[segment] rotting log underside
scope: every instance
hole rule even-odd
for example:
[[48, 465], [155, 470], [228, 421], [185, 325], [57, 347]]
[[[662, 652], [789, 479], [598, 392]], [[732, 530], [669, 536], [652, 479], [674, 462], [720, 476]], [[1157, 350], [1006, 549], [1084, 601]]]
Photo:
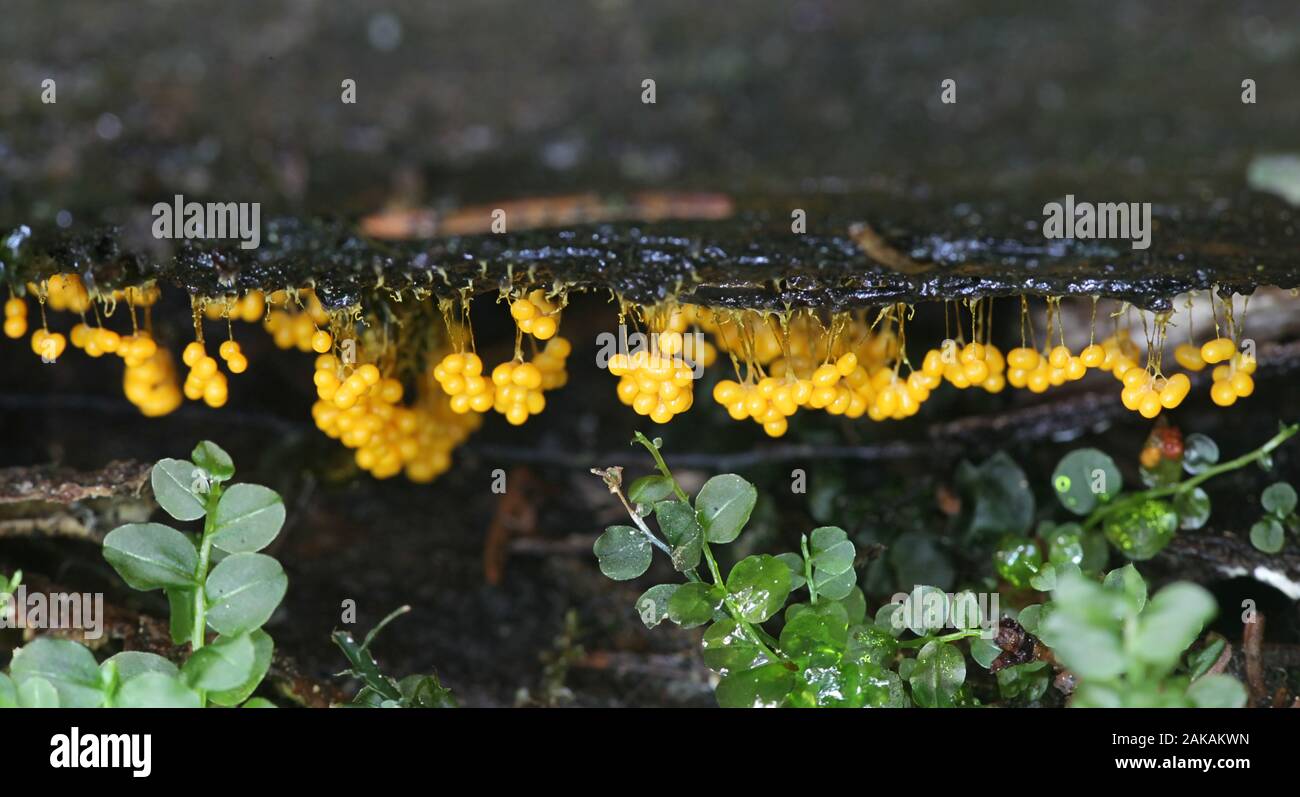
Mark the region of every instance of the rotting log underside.
[[[873, 210], [882, 200], [857, 201], [867, 221], [845, 221], [794, 235], [785, 219], [775, 213], [743, 211], [735, 218], [705, 221], [616, 222], [408, 241], [375, 240], [362, 235], [354, 223], [283, 218], [267, 222], [259, 249], [245, 250], [235, 241], [181, 241], [170, 255], [148, 254], [117, 226], [80, 234], [53, 232], [11, 235], [7, 271], [16, 281], [71, 270], [99, 288], [113, 288], [152, 279], [210, 297], [238, 291], [312, 285], [328, 307], [353, 306], [374, 290], [424, 289], [442, 297], [524, 286], [561, 284], [576, 290], [608, 290], [636, 303], [653, 304], [671, 295], [709, 306], [763, 309], [810, 307], [838, 310], [893, 303], [1027, 294], [1041, 296], [1083, 295], [1122, 299], [1149, 309], [1167, 309], [1173, 296], [1193, 289], [1250, 293], [1257, 285], [1300, 288], [1300, 211], [1269, 195], [1246, 191], [1205, 211], [1157, 204], [1150, 249], [1131, 249], [1126, 241], [1046, 240], [1038, 229], [1040, 218], [1027, 213], [978, 213], [968, 205], [911, 207], [893, 204], [886, 215]], [[856, 203], [845, 197], [836, 212], [842, 214]]]

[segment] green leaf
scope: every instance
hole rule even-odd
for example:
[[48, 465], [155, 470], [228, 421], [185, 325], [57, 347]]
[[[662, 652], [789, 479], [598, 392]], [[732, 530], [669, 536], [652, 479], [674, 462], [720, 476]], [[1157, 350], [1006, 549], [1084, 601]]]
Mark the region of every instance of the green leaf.
[[115, 703], [118, 708], [202, 708], [202, 702], [200, 695], [188, 686], [179, 675], [155, 671], [150, 671], [139, 675], [125, 682], [118, 692]]
[[1122, 490], [1122, 475], [1111, 457], [1093, 447], [1073, 450], [1060, 460], [1052, 476], [1052, 483], [1059, 501], [1068, 510], [1078, 515], [1088, 515], [1100, 504], [1108, 502]]
[[676, 570], [682, 572], [696, 568], [699, 564], [701, 558], [704, 535], [695, 511], [687, 504], [677, 501], [662, 501], [654, 505], [654, 511], [661, 530], [672, 551], [671, 559]]
[[168, 599], [170, 616], [169, 625], [170, 634], [173, 644], [180, 645], [189, 644], [192, 640], [195, 621], [194, 615], [196, 586], [188, 588], [168, 588], [164, 590]]
[[16, 686], [10, 677], [2, 672], [0, 672], [0, 708], [13, 708], [18, 706], [18, 692]]
[[994, 534], [1012, 533], [1024, 534], [1031, 528], [1034, 512], [1034, 498], [1023, 470], [1004, 452], [998, 452], [979, 466], [962, 463], [957, 472], [958, 487], [967, 499], [963, 504], [970, 506], [967, 528], [970, 535], [977, 538], [989, 533]]
[[1210, 642], [1202, 649], [1189, 657], [1188, 665], [1189, 675], [1193, 680], [1200, 678], [1217, 662], [1227, 644], [1226, 640], [1221, 637]]
[[232, 637], [244, 634], [261, 626], [268, 620], [282, 599], [287, 589], [287, 578], [280, 564], [271, 557], [256, 553], [237, 553], [224, 558], [209, 574], [205, 586], [208, 625], [223, 636]]
[[1231, 676], [1223, 674], [1206, 675], [1193, 682], [1187, 690], [1187, 695], [1198, 708], [1244, 708], [1248, 699], [1246, 691], [1240, 682]]
[[1044, 608], [1044, 604], [1032, 604], [1023, 608], [1019, 613], [1017, 620], [1024, 629], [1031, 634], [1038, 635], [1038, 631], [1039, 625], [1043, 616]]
[[14, 651], [9, 673], [20, 690], [29, 679], [43, 679], [58, 692], [58, 705], [67, 708], [98, 708], [104, 703], [100, 669], [91, 652], [83, 646], [70, 640], [41, 637]]
[[724, 597], [722, 591], [714, 586], [698, 582], [690, 582], [679, 587], [669, 598], [667, 605], [669, 619], [684, 628], [696, 627], [710, 621], [713, 617], [715, 611], [722, 605]]
[[1016, 699], [1026, 702], [1032, 702], [1041, 698], [1049, 686], [1050, 676], [1046, 662], [1034, 661], [1008, 667], [998, 671], [996, 675], [1000, 694], [1004, 699]]
[[696, 499], [696, 505], [709, 542], [716, 543], [729, 543], [737, 537], [749, 519], [757, 499], [757, 492], [754, 486], [739, 476], [732, 474], [722, 474], [709, 479], [701, 489]]
[[806, 581], [804, 573], [804, 560], [801, 554], [786, 552], [775, 556], [776, 559], [786, 565], [790, 572], [792, 590], [796, 590], [806, 585]]
[[1134, 613], [1141, 612], [1146, 604], [1148, 592], [1146, 581], [1131, 563], [1111, 571], [1104, 577], [1103, 586], [1127, 597], [1131, 604]]
[[1083, 679], [1110, 680], [1125, 670], [1125, 659], [1119, 631], [1120, 625], [1132, 609], [1127, 598], [1079, 575], [1065, 573], [1053, 595], [1052, 610], [1038, 624], [1040, 636], [1054, 651], [1060, 661]]
[[770, 663], [744, 671], [727, 675], [721, 679], [716, 688], [716, 697], [720, 706], [724, 708], [746, 708], [777, 707], [795, 686], [795, 674], [779, 663]]
[[977, 596], [969, 589], [955, 594], [950, 602], [950, 622], [953, 627], [959, 629], [971, 629], [978, 628], [985, 619]]
[[154, 466], [151, 473], [151, 482], [155, 498], [161, 507], [176, 520], [191, 521], [204, 517], [205, 507], [203, 498], [196, 494], [196, 486], [206, 493], [206, 480], [202, 472], [187, 460], [163, 459]]
[[1023, 588], [1030, 585], [1030, 580], [1042, 565], [1042, 553], [1037, 543], [1030, 538], [1018, 535], [1005, 535], [1000, 541], [994, 556], [995, 567], [1000, 577], [1014, 587]]
[[1186, 472], [1192, 475], [1199, 474], [1219, 461], [1219, 449], [1216, 443], [1204, 434], [1194, 433], [1185, 437], [1183, 445], [1184, 452], [1183, 461], [1183, 467]]
[[1133, 506], [1120, 509], [1110, 514], [1104, 524], [1104, 533], [1110, 542], [1131, 560], [1143, 561], [1151, 558], [1166, 546], [1176, 533], [1180, 522], [1179, 517], [1168, 503], [1162, 500], [1150, 499]]
[[254, 692], [264, 679], [270, 667], [274, 645], [271, 637], [261, 628], [248, 635], [253, 645], [254, 655], [252, 668], [246, 680], [240, 685], [230, 689], [214, 691], [208, 694], [209, 701], [216, 705], [231, 707], [241, 704]]
[[1179, 582], [1168, 586], [1157, 592], [1139, 619], [1133, 653], [1140, 660], [1171, 668], [1199, 635], [1205, 624], [1215, 615], [1217, 608], [1212, 595], [1201, 586], [1188, 582]]
[[972, 659], [982, 667], [988, 670], [992, 665], [993, 661], [999, 657], [1003, 651], [992, 640], [981, 637], [977, 637], [970, 640], [970, 651]]
[[609, 578], [620, 581], [636, 578], [645, 573], [652, 560], [651, 544], [642, 532], [632, 526], [610, 526], [598, 539], [593, 546], [593, 551], [598, 559], [601, 571]]
[[1204, 526], [1211, 513], [1211, 503], [1208, 495], [1201, 487], [1197, 487], [1192, 490], [1178, 493], [1173, 500], [1173, 509], [1178, 514], [1180, 521], [1180, 530], [1196, 530]]
[[260, 709], [273, 709], [278, 707], [268, 699], [257, 697], [259, 698], [252, 698], [242, 705], [241, 708]]
[[648, 475], [633, 481], [627, 491], [628, 501], [634, 505], [640, 504], [652, 505], [669, 498], [674, 492], [672, 479], [661, 475]]
[[227, 481], [233, 476], [235, 471], [232, 459], [226, 451], [216, 444], [210, 441], [201, 441], [192, 452], [192, 459], [194, 464], [206, 471], [212, 481], [221, 482]]
[[847, 535], [842, 529], [835, 527], [820, 527], [812, 531], [810, 538], [810, 548], [813, 568], [832, 576], [840, 574], [852, 568], [856, 553], [853, 543], [847, 539]]
[[1258, 549], [1263, 552], [1272, 554], [1280, 552], [1284, 546], [1285, 541], [1284, 528], [1274, 517], [1264, 517], [1251, 526], [1249, 535], [1251, 543]]
[[748, 670], [766, 661], [765, 655], [757, 645], [749, 639], [732, 619], [722, 619], [710, 626], [704, 633], [702, 652], [703, 660], [707, 666], [722, 675]]
[[854, 625], [849, 631], [843, 658], [849, 660], [877, 665], [883, 665], [897, 650], [897, 643], [894, 637], [888, 630], [880, 628], [873, 624], [869, 625]]
[[675, 584], [661, 584], [652, 587], [645, 591], [638, 599], [635, 604], [635, 608], [643, 623], [648, 628], [653, 628], [668, 617], [668, 602], [680, 586]]
[[278, 494], [264, 486], [249, 484], [234, 484], [222, 494], [215, 511], [215, 527], [211, 540], [216, 547], [229, 553], [252, 552], [260, 550], [273, 541], [278, 534], [285, 520], [285, 508], [282, 500]]
[[856, 583], [856, 572], [851, 568], [837, 575], [827, 576], [820, 571], [814, 571], [814, 579], [817, 583], [818, 597], [836, 601], [845, 598], [853, 589]]
[[802, 670], [800, 674], [803, 684], [796, 693], [801, 703], [824, 708], [861, 708], [880, 698], [875, 694], [879, 689], [879, 685], [873, 677], [880, 671], [873, 665], [865, 665], [851, 661], [844, 661], [829, 666]]
[[105, 537], [103, 544], [103, 555], [130, 587], [145, 591], [169, 587], [187, 587], [195, 585], [198, 565], [198, 554], [192, 542], [181, 532], [159, 523], [134, 523], [120, 526]]
[[848, 626], [841, 613], [840, 617], [829, 616], [812, 610], [801, 612], [788, 622], [782, 630], [779, 641], [780, 649], [803, 668], [819, 668], [833, 666], [839, 662], [846, 647]]
[[235, 689], [246, 683], [253, 673], [256, 660], [255, 646], [248, 633], [235, 636], [221, 637], [195, 652], [182, 666], [182, 675], [189, 686], [197, 690], [216, 691]]
[[1055, 565], [1070, 563], [1082, 567], [1084, 556], [1084, 550], [1082, 542], [1083, 529], [1076, 523], [1068, 523], [1058, 526], [1048, 523], [1040, 524], [1039, 535], [1047, 542], [1048, 550], [1048, 562]]
[[846, 618], [851, 625], [861, 624], [866, 616], [866, 599], [861, 589], [853, 587], [845, 597], [838, 599], [840, 604], [845, 608]]
[[922, 648], [916, 659], [916, 664], [909, 675], [908, 681], [912, 688], [912, 695], [918, 706], [927, 707], [945, 707], [953, 705], [953, 699], [965, 679], [965, 662], [961, 653], [951, 644], [931, 640]]
[[138, 651], [123, 651], [112, 656], [101, 665], [101, 671], [111, 662], [116, 666], [119, 682], [123, 684], [143, 674], [151, 672], [174, 676], [179, 675], [179, 669], [169, 660], [156, 654]]
[[762, 623], [782, 609], [791, 590], [791, 583], [788, 567], [774, 557], [766, 554], [746, 557], [735, 565], [726, 579], [727, 590], [733, 597], [736, 607], [744, 620], [753, 623]]
[[925, 636], [929, 633], [944, 628], [949, 616], [949, 600], [946, 593], [932, 586], [917, 585], [902, 603], [900, 611], [902, 620], [908, 629], [918, 636]]
[[31, 677], [24, 680], [18, 687], [18, 705], [23, 708], [60, 708], [59, 694], [55, 687], [46, 679], [39, 677]]
[[1261, 502], [1265, 511], [1281, 517], [1288, 515], [1295, 510], [1297, 503], [1297, 495], [1295, 489], [1289, 484], [1285, 482], [1277, 482], [1266, 488], [1261, 495]]

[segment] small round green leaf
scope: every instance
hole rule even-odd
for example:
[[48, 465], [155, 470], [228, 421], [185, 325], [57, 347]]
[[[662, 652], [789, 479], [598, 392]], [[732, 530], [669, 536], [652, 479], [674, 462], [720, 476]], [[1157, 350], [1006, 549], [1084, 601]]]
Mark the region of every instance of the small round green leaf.
[[205, 595], [208, 606], [206, 623], [218, 633], [228, 637], [241, 635], [260, 627], [268, 620], [282, 599], [287, 589], [287, 577], [278, 561], [268, 556], [256, 553], [237, 553], [224, 558], [210, 573], [205, 584]]
[[252, 669], [242, 685], [229, 689], [210, 692], [207, 697], [211, 703], [221, 706], [232, 707], [243, 703], [257, 688], [263, 680], [270, 667], [274, 645], [271, 637], [263, 629], [257, 629], [247, 636], [253, 644], [254, 656]]
[[737, 537], [749, 519], [757, 500], [757, 492], [754, 486], [739, 476], [732, 474], [722, 474], [709, 479], [701, 489], [696, 499], [696, 505], [709, 542], [716, 543], [729, 543]]
[[115, 664], [120, 682], [125, 683], [141, 675], [151, 672], [172, 676], [178, 675], [179, 671], [175, 664], [159, 655], [140, 651], [123, 651], [112, 656], [101, 665], [101, 670], [111, 662]]
[[1107, 502], [1122, 490], [1122, 475], [1111, 457], [1094, 448], [1083, 448], [1071, 452], [1061, 459], [1052, 475], [1052, 483], [1058, 499], [1067, 510], [1079, 515], [1089, 514], [1098, 504]]
[[114, 706], [121, 708], [202, 708], [202, 700], [198, 693], [185, 684], [178, 675], [154, 671], [149, 671], [125, 682], [118, 692]]
[[1030, 580], [1042, 565], [1042, 553], [1037, 543], [1031, 538], [1013, 534], [1003, 536], [999, 543], [998, 549], [994, 552], [994, 563], [999, 576], [1014, 587], [1023, 588], [1029, 585]]
[[636, 578], [645, 573], [652, 561], [651, 544], [645, 535], [638, 529], [628, 526], [611, 526], [594, 542], [593, 551], [598, 559], [601, 571], [609, 578], [621, 581]]
[[696, 627], [710, 621], [713, 617], [714, 613], [722, 604], [724, 597], [721, 590], [711, 585], [698, 582], [690, 582], [679, 587], [669, 598], [667, 606], [669, 620], [685, 628]]
[[778, 706], [795, 686], [795, 674], [780, 663], [768, 663], [752, 669], [727, 675], [721, 679], [716, 689], [716, 697], [720, 706], [724, 708], [754, 708]]
[[1288, 515], [1295, 510], [1297, 502], [1297, 493], [1291, 485], [1285, 482], [1279, 482], [1266, 487], [1261, 496], [1261, 502], [1264, 510], [1280, 517]]
[[918, 706], [927, 707], [945, 707], [953, 705], [953, 699], [964, 681], [966, 673], [964, 657], [955, 647], [947, 643], [931, 641], [922, 648], [916, 659], [916, 664], [909, 675], [908, 681], [912, 688], [912, 695]]
[[660, 584], [652, 587], [645, 591], [636, 601], [635, 608], [643, 623], [648, 628], [653, 628], [668, 617], [668, 601], [680, 586], [676, 584]]
[[1179, 518], [1181, 530], [1196, 530], [1202, 527], [1207, 522], [1211, 512], [1211, 504], [1208, 494], [1201, 487], [1197, 487], [1192, 490], [1178, 493], [1173, 500], [1173, 507]]
[[131, 587], [138, 590], [149, 590], [172, 587], [190, 587], [195, 585], [198, 565], [198, 554], [192, 542], [181, 532], [159, 523], [135, 523], [121, 526], [106, 535], [103, 544], [103, 556]]
[[696, 568], [700, 562], [704, 538], [703, 530], [699, 523], [695, 510], [687, 504], [678, 501], [668, 500], [654, 504], [654, 511], [662, 533], [671, 548], [671, 558], [675, 569], [682, 572]]
[[805, 585], [806, 581], [804, 573], [804, 560], [801, 554], [789, 552], [776, 555], [776, 559], [786, 565], [790, 571], [792, 590], [797, 589]]
[[1224, 674], [1214, 674], [1202, 677], [1192, 683], [1187, 690], [1187, 695], [1197, 708], [1244, 708], [1247, 701], [1247, 693], [1243, 685], [1234, 677]]
[[1249, 535], [1252, 544], [1262, 552], [1273, 554], [1280, 552], [1285, 544], [1284, 527], [1273, 517], [1269, 516], [1261, 519], [1252, 526]]
[[182, 666], [182, 674], [189, 686], [199, 690], [221, 690], [236, 689], [245, 683], [253, 673], [255, 665], [255, 647], [249, 635], [241, 634], [236, 636], [222, 637], [195, 652]]
[[923, 636], [943, 628], [949, 617], [949, 598], [945, 592], [935, 587], [922, 585], [914, 588], [901, 605], [899, 618], [916, 636]]
[[89, 649], [73, 641], [42, 636], [14, 652], [9, 673], [20, 690], [30, 679], [43, 679], [58, 692], [58, 705], [65, 708], [98, 708], [104, 703], [100, 668]]
[[1103, 530], [1108, 540], [1131, 560], [1142, 561], [1152, 558], [1170, 542], [1179, 527], [1179, 517], [1168, 502], [1157, 499], [1143, 501], [1138, 505], [1121, 509], [1111, 514], [1104, 524]]
[[631, 483], [627, 491], [628, 500], [634, 505], [639, 504], [652, 505], [669, 498], [674, 492], [672, 480], [662, 475], [648, 475], [640, 478]]
[[748, 638], [732, 619], [723, 619], [710, 626], [704, 633], [702, 655], [706, 665], [722, 675], [751, 669], [762, 660], [763, 655], [759, 647]]
[[1188, 473], [1194, 475], [1198, 474], [1217, 463], [1220, 455], [1218, 446], [1212, 439], [1202, 433], [1194, 433], [1184, 437], [1184, 445], [1183, 468]]
[[753, 623], [762, 623], [782, 609], [791, 590], [790, 570], [787, 566], [772, 556], [766, 554], [747, 557], [734, 566], [726, 580], [727, 591], [732, 594], [736, 607], [744, 620]]
[[1156, 593], [1140, 617], [1132, 653], [1140, 660], [1171, 667], [1196, 639], [1204, 626], [1216, 614], [1217, 608], [1213, 596], [1204, 588], [1189, 582], [1178, 582], [1165, 587]]
[[192, 452], [192, 459], [195, 465], [207, 472], [211, 480], [219, 482], [227, 481], [233, 476], [235, 471], [232, 459], [221, 447], [210, 441], [201, 441]]
[[285, 508], [282, 500], [277, 493], [261, 485], [245, 484], [236, 484], [231, 486], [222, 494], [215, 511], [215, 530], [210, 538], [216, 547], [229, 553], [250, 552], [261, 550], [277, 536], [285, 519]]
[[39, 677], [31, 677], [23, 681], [17, 688], [19, 708], [60, 708], [59, 694], [55, 687], [46, 679]]
[[852, 567], [855, 556], [854, 544], [848, 540], [846, 532], [836, 527], [821, 527], [813, 531], [810, 537], [810, 548], [812, 563], [815, 570], [823, 572], [829, 576], [839, 575]]
[[188, 460], [163, 459], [154, 466], [151, 473], [151, 483], [155, 498], [163, 509], [177, 520], [186, 521], [196, 520], [203, 517], [205, 513], [204, 504], [194, 488], [206, 491], [207, 480], [203, 472]]

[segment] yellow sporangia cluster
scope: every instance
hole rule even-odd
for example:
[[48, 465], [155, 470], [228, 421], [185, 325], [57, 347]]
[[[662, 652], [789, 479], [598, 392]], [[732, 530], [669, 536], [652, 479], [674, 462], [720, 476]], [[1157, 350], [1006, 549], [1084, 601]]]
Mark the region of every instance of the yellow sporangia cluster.
[[448, 469], [452, 450], [480, 425], [481, 420], [477, 415], [452, 413], [447, 396], [437, 388], [430, 368], [420, 377], [415, 401], [409, 405], [402, 403], [405, 391], [399, 379], [384, 375], [376, 364], [348, 365], [332, 354], [320, 354], [316, 359], [314, 378], [319, 400], [312, 406], [312, 417], [319, 429], [355, 451], [355, 464], [377, 478], [389, 478], [404, 472], [412, 482], [429, 482]]
[[[379, 479], [403, 474], [415, 482], [430, 481], [449, 468], [452, 451], [494, 410], [514, 426], [545, 410], [548, 392], [566, 384], [571, 342], [558, 334], [565, 296], [539, 289], [501, 294], [516, 328], [514, 356], [489, 368], [477, 353], [468, 317], [469, 297], [437, 303], [447, 334], [438, 330], [431, 307], [420, 298], [393, 323], [362, 317], [358, 310], [330, 313], [310, 287], [193, 300], [194, 335], [179, 357], [187, 370], [182, 381], [173, 356], [155, 335], [151, 314], [162, 293], [153, 284], [110, 291], [90, 291], [76, 274], [57, 274], [22, 287], [39, 305], [39, 326], [31, 323], [22, 288], [5, 301], [3, 333], [14, 340], [30, 333], [31, 349], [46, 362], [57, 361], [68, 345], [92, 358], [115, 355], [124, 362], [123, 392], [143, 414], [153, 417], [173, 412], [186, 398], [220, 408], [230, 400], [229, 376], [247, 372], [249, 358], [234, 336], [234, 322], [261, 323], [277, 347], [315, 353], [313, 418], [319, 428], [354, 452], [356, 464]], [[623, 306], [619, 316], [645, 332], [641, 348], [610, 355], [607, 368], [617, 379], [617, 397], [637, 413], [663, 424], [694, 406], [696, 380], [725, 352], [735, 376], [717, 381], [711, 396], [733, 419], [754, 421], [772, 438], [787, 433], [790, 418], [804, 410], [878, 421], [911, 417], [943, 384], [997, 394], [1009, 387], [1037, 393], [1083, 378], [1091, 370], [1107, 371], [1122, 383], [1122, 405], [1150, 419], [1183, 403], [1192, 388], [1187, 373], [1164, 374], [1161, 363], [1171, 314], [1155, 314], [1144, 352], [1117, 321], [1115, 334], [1074, 351], [1066, 344], [1059, 299], [1047, 300], [1047, 337], [1039, 346], [1025, 299], [1021, 302], [1021, 344], [1005, 352], [992, 342], [991, 301], [973, 299], [958, 309], [955, 331], [945, 311], [948, 333], [940, 346], [926, 350], [917, 368], [908, 358], [905, 332], [915, 309], [903, 304], [887, 306], [874, 314], [716, 310], [670, 302], [651, 307]], [[1254, 392], [1255, 361], [1232, 314], [1232, 301], [1213, 297], [1215, 337], [1198, 345], [1191, 329], [1172, 359], [1189, 373], [1213, 367], [1212, 401], [1226, 407]], [[213, 357], [204, 340], [204, 322], [224, 322], [225, 331]], [[50, 329], [49, 312], [78, 315], [66, 334]], [[130, 328], [112, 321], [120, 306], [127, 307]]]
[[642, 416], [647, 416], [657, 423], [665, 423], [691, 407], [694, 401], [694, 385], [697, 369], [711, 366], [717, 357], [717, 348], [689, 330], [695, 315], [693, 308], [669, 307], [647, 309], [644, 313], [651, 333], [645, 346], [634, 352], [617, 352], [609, 357], [606, 367], [612, 375], [618, 376], [617, 395], [620, 401]]
[[[477, 353], [467, 350], [468, 322], [448, 325], [459, 340], [456, 350], [447, 353], [432, 369], [433, 378], [450, 399], [449, 408], [456, 414], [483, 413], [493, 410], [504, 416], [511, 425], [522, 425], [531, 416], [543, 412], [546, 402], [543, 392], [563, 386], [567, 381], [566, 362], [572, 346], [565, 338], [557, 336], [560, 307], [549, 300], [541, 290], [534, 290], [525, 297], [513, 299], [509, 307], [517, 328], [514, 359], [497, 364], [488, 376], [484, 376], [484, 363]], [[526, 362], [523, 355], [523, 338], [530, 335], [534, 357]], [[538, 351], [537, 340], [546, 340], [545, 346]]]

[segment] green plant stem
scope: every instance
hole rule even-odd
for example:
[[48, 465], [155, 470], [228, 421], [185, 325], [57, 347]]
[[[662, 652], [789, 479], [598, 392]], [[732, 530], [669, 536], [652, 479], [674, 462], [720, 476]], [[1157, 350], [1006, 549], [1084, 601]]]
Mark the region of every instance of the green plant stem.
[[813, 579], [811, 557], [809, 556], [808, 541], [807, 535], [801, 535], [801, 551], [803, 556], [805, 568], [805, 580], [809, 592], [811, 605], [816, 605], [817, 601], [817, 591]]
[[677, 497], [682, 501], [689, 504], [689, 497], [679, 485], [668, 467], [659, 450], [644, 434], [638, 431], [635, 435], [634, 441], [644, 446], [654, 459], [658, 468], [663, 476], [669, 480]]
[[984, 632], [980, 629], [967, 629], [938, 637], [926, 636], [915, 639], [897, 643], [897, 647], [902, 648], [917, 648], [922, 647], [930, 642], [934, 641], [946, 643], [957, 641], [961, 639], [977, 636]]
[[[757, 646], [773, 661], [787, 661], [784, 657], [775, 652], [777, 641], [760, 628], [751, 624], [741, 616], [735, 605], [731, 595], [727, 590], [716, 561], [706, 540], [702, 544], [702, 550], [714, 582], [724, 592], [724, 603], [733, 620], [751, 640]], [[689, 506], [690, 501], [689, 497], [677, 482], [658, 449], [643, 433], [636, 431], [634, 442], [641, 444], [652, 456], [660, 473], [669, 480], [678, 499]], [[692, 571], [686, 575], [691, 576], [696, 574]], [[697, 575], [693, 580], [699, 580]]]
[[1133, 504], [1188, 492], [1211, 478], [1226, 472], [1238, 469], [1261, 459], [1274, 450], [1300, 430], [1300, 424], [1293, 424], [1282, 429], [1273, 437], [1258, 448], [1234, 459], [1215, 465], [1188, 479], [1175, 484], [1131, 494], [1094, 512], [1084, 523], [1084, 528], [1089, 529], [1094, 527], [1108, 516]]
[[[194, 622], [191, 641], [191, 656], [204, 646], [206, 634], [206, 605], [205, 584], [209, 566], [212, 544], [211, 537], [216, 529], [216, 509], [222, 492], [219, 484], [214, 483], [210, 486], [205, 503], [205, 512], [204, 525], [199, 547], [199, 560], [195, 575], [197, 584], [194, 599]], [[206, 706], [206, 692], [199, 690], [201, 706]]]

